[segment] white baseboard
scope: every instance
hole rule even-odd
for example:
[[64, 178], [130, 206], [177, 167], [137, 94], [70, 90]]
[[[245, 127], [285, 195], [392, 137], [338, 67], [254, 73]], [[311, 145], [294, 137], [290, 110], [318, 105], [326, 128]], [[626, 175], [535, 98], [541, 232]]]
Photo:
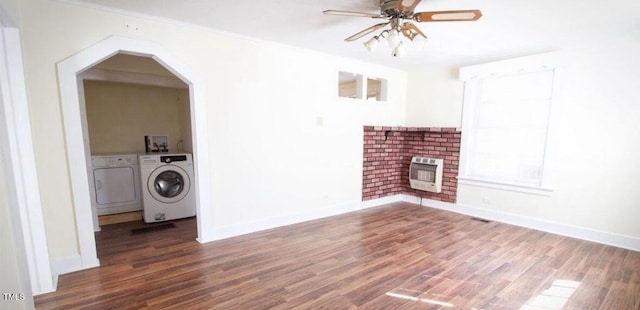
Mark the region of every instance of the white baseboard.
[[52, 259], [52, 272], [55, 282], [57, 282], [57, 278], [59, 275], [68, 273], [76, 271], [83, 269], [81, 256], [78, 254], [73, 255], [65, 257], [57, 258]]
[[[560, 223], [467, 205], [451, 203], [422, 198], [404, 194], [400, 194], [372, 200], [354, 202], [336, 205], [324, 209], [287, 216], [266, 218], [247, 223], [234, 224], [214, 229], [212, 235], [204, 241], [197, 240], [202, 243], [223, 239], [264, 230], [308, 221], [398, 202], [406, 202], [480, 218], [556, 234], [618, 247], [636, 251], [640, 251], [640, 239], [628, 236]], [[52, 271], [54, 279], [54, 287], [57, 287], [57, 281], [58, 275], [99, 266], [99, 261], [83, 262], [79, 254], [55, 259], [52, 262]]]
[[325, 209], [308, 212], [287, 216], [266, 218], [246, 223], [241, 223], [222, 227], [214, 229], [214, 235], [207, 239], [206, 242], [218, 240], [255, 232], [269, 229], [303, 222], [341, 214], [368, 208], [375, 207], [390, 203], [398, 202], [402, 201], [400, 195], [395, 195], [367, 201], [359, 201], [331, 206]]
[[[487, 209], [469, 205], [448, 203], [429, 199], [422, 199], [422, 206], [426, 206], [480, 218], [509, 224], [570, 237], [618, 247], [640, 252], [640, 239], [634, 237], [577, 226], [559, 223], [551, 221]], [[408, 195], [402, 195], [401, 200], [410, 203], [420, 204], [420, 198]]]
[[481, 218], [561, 235], [619, 247], [636, 251], [640, 251], [640, 239], [628, 236], [549, 221], [467, 205], [450, 203], [434, 200], [421, 198], [404, 194], [400, 194], [366, 201], [360, 201], [336, 205], [325, 209], [308, 212], [287, 216], [266, 218], [247, 223], [234, 224], [214, 229], [213, 234], [197, 241], [204, 243], [250, 233], [322, 218], [397, 202], [407, 202], [430, 207]]
[[363, 201], [361, 203], [361, 209], [363, 209], [381, 206], [387, 204], [405, 201], [401, 199], [403, 199], [403, 195], [396, 195], [392, 196], [389, 196], [371, 200]]
[[96, 260], [88, 262], [83, 262], [82, 258], [79, 254], [75, 254], [70, 256], [52, 259], [51, 266], [54, 285], [54, 291], [57, 286], [58, 276], [64, 274], [100, 266], [99, 265], [99, 260]]

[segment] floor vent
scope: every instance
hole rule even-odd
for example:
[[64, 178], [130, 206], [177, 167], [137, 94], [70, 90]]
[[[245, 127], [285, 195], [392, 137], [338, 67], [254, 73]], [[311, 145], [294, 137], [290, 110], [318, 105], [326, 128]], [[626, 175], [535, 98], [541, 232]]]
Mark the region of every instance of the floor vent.
[[151, 226], [134, 229], [131, 230], [131, 235], [135, 235], [152, 232], [169, 229], [174, 228], [176, 226], [172, 223], [165, 223], [167, 224], [157, 225]]

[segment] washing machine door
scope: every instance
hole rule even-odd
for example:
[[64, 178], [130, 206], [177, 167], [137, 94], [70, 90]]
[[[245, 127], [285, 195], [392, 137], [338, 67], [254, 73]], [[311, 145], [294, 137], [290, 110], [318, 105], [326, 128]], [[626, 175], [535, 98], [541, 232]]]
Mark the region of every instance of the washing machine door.
[[154, 170], [149, 176], [147, 184], [149, 192], [153, 198], [162, 203], [174, 203], [180, 201], [189, 193], [191, 185], [189, 177], [186, 171], [180, 167], [168, 164], [169, 165], [163, 165]]

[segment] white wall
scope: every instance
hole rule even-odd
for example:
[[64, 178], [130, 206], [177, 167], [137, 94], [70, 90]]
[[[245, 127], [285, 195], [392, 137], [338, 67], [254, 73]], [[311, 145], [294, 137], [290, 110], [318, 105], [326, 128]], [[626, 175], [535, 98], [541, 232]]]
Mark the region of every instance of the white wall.
[[[636, 222], [640, 215], [640, 177], [640, 142], [640, 125], [640, 106], [637, 101], [637, 90], [640, 83], [640, 64], [637, 60], [640, 50], [640, 41], [628, 35], [591, 45], [577, 46], [560, 51], [561, 65], [555, 73], [558, 87], [555, 91], [552, 135], [557, 149], [554, 172], [555, 180], [554, 191], [550, 197], [518, 193], [460, 184], [458, 190], [458, 203], [559, 223], [640, 239], [640, 225]], [[461, 85], [454, 76], [435, 71], [410, 73], [409, 98], [407, 115], [424, 115], [422, 126], [460, 126], [460, 113], [462, 105], [462, 87], [458, 95], [451, 94], [454, 85]], [[430, 89], [429, 93], [436, 98], [460, 98], [459, 100], [441, 101], [421, 100], [426, 91], [417, 87], [430, 84], [453, 86]], [[433, 110], [445, 113], [442, 118], [431, 118], [427, 111]], [[455, 105], [445, 109], [441, 105]], [[448, 120], [447, 124], [441, 124], [443, 119]]]
[[[362, 157], [362, 124], [460, 127], [462, 104], [462, 84], [450, 67], [411, 73], [285, 46], [236, 38], [197, 28], [138, 18], [42, 0], [21, 1], [24, 58], [36, 157], [44, 216], [51, 256], [53, 260], [77, 255], [76, 234], [55, 67], [56, 63], [111, 35], [118, 35], [156, 42], [164, 47], [203, 78], [206, 89], [211, 185], [212, 224], [221, 230], [263, 222], [275, 218], [332, 210], [348, 210], [359, 203], [361, 197]], [[566, 82], [566, 89], [557, 102], [556, 133], [558, 148], [555, 191], [551, 197], [541, 197], [461, 185], [457, 194], [460, 203], [640, 238], [640, 227], [634, 222], [640, 215], [638, 208], [640, 167], [635, 158], [639, 153], [640, 129], [636, 124], [640, 108], [632, 102], [640, 68], [634, 58], [640, 51], [640, 46], [629, 37], [597, 46], [565, 51], [566, 62], [559, 74]], [[354, 72], [389, 79], [389, 97], [386, 103], [365, 102], [337, 97], [338, 71]], [[126, 25], [135, 22], [139, 30], [131, 33]], [[582, 171], [585, 166], [593, 167], [591, 171]]]
[[461, 127], [462, 105], [464, 83], [458, 79], [458, 72], [457, 68], [440, 67], [427, 70], [410, 72], [408, 80], [407, 108], [406, 113], [406, 126], [427, 127]]
[[[22, 2], [25, 67], [43, 209], [51, 257], [55, 260], [77, 255], [76, 236], [63, 129], [55, 68], [56, 63], [111, 35], [119, 35], [158, 43], [191, 68], [204, 80], [206, 92], [211, 184], [211, 197], [212, 223], [221, 230], [267, 221], [275, 217], [289, 217], [328, 210], [348, 210], [360, 202], [362, 167], [362, 124], [398, 125], [403, 123], [405, 118], [406, 72], [280, 45], [231, 37], [192, 27], [131, 17], [49, 1], [27, 0]], [[389, 96], [387, 103], [368, 103], [337, 98], [338, 70], [361, 73], [389, 79]], [[126, 26], [135, 22], [139, 30], [131, 33]]]

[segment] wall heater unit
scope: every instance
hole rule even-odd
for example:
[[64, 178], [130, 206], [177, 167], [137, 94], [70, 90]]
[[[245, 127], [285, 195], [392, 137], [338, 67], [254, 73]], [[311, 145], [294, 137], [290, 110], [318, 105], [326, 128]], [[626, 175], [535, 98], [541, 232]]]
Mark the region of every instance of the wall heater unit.
[[442, 188], [443, 163], [443, 159], [428, 158], [413, 156], [410, 166], [409, 173], [410, 184], [411, 188], [431, 192], [440, 193]]

